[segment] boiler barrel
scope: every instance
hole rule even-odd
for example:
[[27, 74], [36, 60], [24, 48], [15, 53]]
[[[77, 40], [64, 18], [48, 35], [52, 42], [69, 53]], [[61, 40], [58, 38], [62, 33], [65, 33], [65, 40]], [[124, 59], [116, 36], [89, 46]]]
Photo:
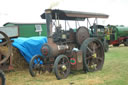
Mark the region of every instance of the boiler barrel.
[[120, 26], [116, 26], [117, 34], [118, 36], [123, 37], [128, 36], [128, 27]]

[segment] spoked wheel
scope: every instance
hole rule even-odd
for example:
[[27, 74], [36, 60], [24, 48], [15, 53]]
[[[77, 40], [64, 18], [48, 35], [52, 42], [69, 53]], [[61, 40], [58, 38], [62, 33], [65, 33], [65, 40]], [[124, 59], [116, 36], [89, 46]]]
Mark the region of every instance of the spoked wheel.
[[41, 72], [42, 74], [44, 70], [43, 67], [43, 57], [39, 55], [35, 55], [37, 56], [33, 56], [29, 64], [29, 71], [32, 77], [34, 77], [41, 74]]
[[0, 85], [5, 85], [5, 78], [4, 74], [0, 69]]
[[93, 72], [99, 70], [101, 70], [103, 66], [104, 62], [104, 51], [102, 43], [97, 39], [95, 38], [89, 38], [85, 40], [81, 46], [81, 49], [83, 53], [83, 64], [84, 68], [83, 66], [85, 72]]
[[6, 60], [10, 57], [8, 56], [11, 56], [12, 48], [11, 44], [11, 40], [9, 38], [4, 32], [0, 31], [0, 34], [3, 40], [0, 42], [0, 64], [2, 64], [6, 61], [8, 61]]
[[66, 78], [69, 74], [70, 72], [70, 63], [68, 57], [64, 55], [59, 55], [56, 59], [54, 63], [54, 70], [56, 77], [58, 80]]

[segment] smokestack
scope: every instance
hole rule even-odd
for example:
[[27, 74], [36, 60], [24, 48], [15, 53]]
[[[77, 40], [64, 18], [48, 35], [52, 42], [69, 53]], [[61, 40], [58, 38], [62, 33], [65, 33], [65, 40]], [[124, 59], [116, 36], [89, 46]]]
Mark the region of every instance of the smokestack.
[[48, 38], [52, 36], [52, 10], [50, 9], [46, 9], [45, 11], [45, 15], [47, 26], [47, 36]]

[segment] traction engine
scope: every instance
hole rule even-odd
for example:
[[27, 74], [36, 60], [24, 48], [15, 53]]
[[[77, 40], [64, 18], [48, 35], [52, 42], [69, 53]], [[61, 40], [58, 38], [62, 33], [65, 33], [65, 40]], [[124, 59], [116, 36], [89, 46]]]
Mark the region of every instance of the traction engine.
[[[63, 30], [60, 24], [59, 24], [59, 20], [73, 20], [82, 21], [86, 18], [91, 18], [89, 17], [98, 18], [106, 18], [109, 16], [104, 14], [99, 14], [82, 12], [78, 12], [62, 10], [54, 10], [48, 9], [40, 16], [44, 19], [46, 19], [47, 27], [47, 33], [48, 43], [44, 44], [41, 49], [42, 55], [44, 56], [37, 55], [32, 58], [30, 62], [29, 69], [30, 73], [33, 77], [37, 75], [36, 73], [43, 73], [46, 71], [52, 72], [52, 70], [53, 70], [57, 78], [57, 79], [61, 79], [66, 78], [69, 74], [71, 69], [72, 70], [82, 70], [82, 69], [86, 72], [93, 72], [102, 69], [104, 61], [104, 49], [102, 44], [100, 40], [96, 37], [90, 37], [90, 35], [87, 27], [83, 26], [79, 26], [74, 32], [74, 29], [70, 28], [68, 29], [70, 30]], [[54, 21], [58, 22], [58, 25], [55, 25], [55, 31], [53, 34], [53, 24], [52, 20], [56, 20]]]

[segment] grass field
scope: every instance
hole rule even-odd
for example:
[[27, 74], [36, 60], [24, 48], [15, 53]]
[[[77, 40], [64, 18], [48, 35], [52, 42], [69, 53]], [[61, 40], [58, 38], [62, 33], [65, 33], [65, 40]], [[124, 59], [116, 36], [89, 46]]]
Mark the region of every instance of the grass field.
[[85, 73], [82, 71], [77, 72], [73, 72], [73, 74], [70, 74], [68, 78], [66, 79], [61, 80], [57, 80], [54, 74], [52, 72], [51, 74], [47, 73], [44, 74], [40, 76], [33, 78], [30, 75], [28, 71], [28, 69], [12, 72], [6, 73], [6, 85], [128, 85], [128, 47], [125, 47], [121, 46], [119, 47], [111, 47], [108, 53], [105, 54], [105, 61], [103, 69], [100, 71], [95, 72], [91, 73]]

